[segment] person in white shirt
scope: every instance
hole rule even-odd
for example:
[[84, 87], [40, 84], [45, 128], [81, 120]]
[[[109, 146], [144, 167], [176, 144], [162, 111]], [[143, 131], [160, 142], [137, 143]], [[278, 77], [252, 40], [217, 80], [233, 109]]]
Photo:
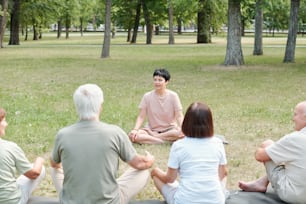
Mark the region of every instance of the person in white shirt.
[[[162, 195], [168, 204], [191, 204], [195, 203], [216, 204], [225, 204], [226, 191], [223, 180], [226, 180], [227, 172], [226, 166], [227, 162], [224, 146], [222, 140], [214, 136], [214, 128], [212, 114], [210, 109], [206, 104], [195, 102], [189, 106], [185, 115], [182, 126], [182, 132], [186, 135], [183, 139], [175, 141], [172, 145], [169, 157], [167, 173], [156, 167], [150, 172], [155, 185]], [[177, 177], [179, 177], [179, 181], [177, 181]]]
[[262, 162], [265, 166], [267, 174], [257, 180], [249, 182], [239, 181], [238, 185], [242, 190], [250, 192], [266, 192], [270, 182], [272, 188], [279, 197], [282, 200], [289, 203], [306, 203], [306, 147], [305, 149], [306, 141], [306, 100], [297, 104], [294, 111], [293, 121], [295, 125], [295, 131], [282, 137], [277, 141], [267, 140], [262, 143], [260, 147], [256, 150], [255, 157], [256, 161]]

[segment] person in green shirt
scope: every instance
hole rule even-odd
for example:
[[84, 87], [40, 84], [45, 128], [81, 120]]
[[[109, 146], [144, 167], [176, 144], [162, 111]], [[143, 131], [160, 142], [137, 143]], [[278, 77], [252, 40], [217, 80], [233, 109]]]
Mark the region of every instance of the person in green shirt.
[[[82, 204], [86, 203], [91, 204], [126, 204], [146, 185], [150, 175], [149, 169], [153, 164], [154, 158], [149, 152], [144, 156], [138, 155], [127, 135], [120, 127], [99, 120], [102, 109], [103, 99], [103, 93], [100, 87], [95, 84], [86, 84], [78, 87], [74, 93], [73, 97], [76, 109], [80, 119], [75, 123], [61, 129], [57, 133], [51, 158], [51, 176], [60, 198], [61, 203], [66, 204]], [[119, 159], [131, 166], [118, 178]]]

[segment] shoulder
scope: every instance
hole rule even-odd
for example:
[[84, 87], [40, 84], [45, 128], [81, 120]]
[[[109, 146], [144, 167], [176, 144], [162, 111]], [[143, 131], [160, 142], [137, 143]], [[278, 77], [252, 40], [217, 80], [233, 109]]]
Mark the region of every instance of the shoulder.
[[11, 148], [17, 148], [22, 149], [14, 142], [10, 141], [1, 139], [0, 141], [3, 145], [3, 146]]
[[168, 89], [166, 90], [168, 94], [168, 95], [173, 96], [178, 96], [177, 92], [176, 92], [172, 90]]
[[144, 99], [146, 97], [151, 97], [155, 96], [154, 91], [155, 90], [150, 90], [152, 91], [147, 92], [143, 95]]
[[69, 131], [73, 129], [73, 126], [74, 128], [77, 124], [78, 123], [73, 123], [75, 124], [68, 125], [64, 127], [63, 127], [57, 131], [59, 132], [57, 133], [64, 133]]
[[179, 149], [186, 146], [189, 139], [187, 136], [181, 139], [177, 140], [174, 142], [173, 143], [171, 147], [173, 149]]
[[105, 123], [106, 122], [100, 122], [101, 126], [101, 131], [103, 131], [107, 134], [112, 135], [118, 137], [127, 137], [127, 135], [125, 131], [120, 127], [118, 125]]

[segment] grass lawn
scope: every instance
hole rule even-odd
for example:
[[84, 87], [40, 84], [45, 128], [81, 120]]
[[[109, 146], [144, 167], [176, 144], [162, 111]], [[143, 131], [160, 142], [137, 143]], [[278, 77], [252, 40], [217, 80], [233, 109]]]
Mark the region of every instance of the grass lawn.
[[[0, 106], [5, 108], [8, 112], [7, 119], [9, 126], [4, 138], [18, 143], [24, 150], [31, 161], [38, 155], [42, 156], [48, 161], [56, 132], [62, 127], [74, 123], [77, 119], [72, 99], [73, 92], [80, 85], [86, 83], [96, 83], [103, 89], [105, 97], [104, 110], [100, 120], [118, 125], [128, 132], [133, 128], [138, 111], [137, 107], [143, 94], [153, 88], [152, 73], [155, 68], [164, 67], [168, 69], [172, 75], [168, 88], [174, 90], [179, 94], [185, 111], [189, 104], [195, 101], [205, 102], [210, 106], [213, 112], [216, 133], [224, 135], [230, 143], [226, 148], [229, 169], [228, 184], [228, 189], [237, 189], [237, 180], [253, 180], [264, 174], [264, 167], [254, 159], [254, 152], [257, 146], [264, 140], [270, 138], [276, 140], [294, 129], [291, 119], [294, 106], [299, 102], [306, 99], [306, 38], [298, 37], [296, 51], [296, 62], [291, 64], [282, 63], [285, 51], [286, 37], [270, 37], [264, 36], [264, 56], [253, 56], [253, 37], [246, 37], [242, 39], [244, 57], [246, 65], [239, 67], [227, 67], [221, 66], [224, 60], [226, 47], [226, 38], [213, 36], [213, 44], [195, 44], [196, 36], [192, 35], [175, 36], [176, 45], [167, 45], [168, 39], [166, 35], [154, 36], [152, 45], [145, 45], [145, 37], [140, 34], [137, 44], [131, 45], [126, 42], [126, 36], [122, 34], [112, 39], [111, 52], [111, 57], [106, 59], [100, 59], [103, 39], [101, 34], [85, 34], [82, 38], [77, 34], [71, 34], [69, 39], [56, 39], [54, 34], [45, 34], [40, 41], [22, 41], [20, 46], [7, 46], [0, 50], [0, 74], [1, 78], [0, 95]], [[142, 154], [146, 149], [156, 157], [156, 166], [166, 169], [170, 145], [135, 145], [136, 149]], [[57, 196], [49, 174], [35, 194], [38, 195]], [[136, 197], [143, 199], [160, 198], [159, 194], [150, 180], [149, 185]], [[120, 173], [126, 167], [124, 163], [120, 167]], [[49, 161], [45, 164], [49, 168]]]

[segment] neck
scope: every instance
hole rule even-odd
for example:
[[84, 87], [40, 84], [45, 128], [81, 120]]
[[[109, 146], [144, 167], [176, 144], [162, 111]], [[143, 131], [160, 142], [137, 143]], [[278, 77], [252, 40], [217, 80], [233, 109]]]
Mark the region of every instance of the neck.
[[99, 121], [99, 116], [94, 116], [96, 117], [88, 118], [80, 118], [80, 120], [91, 121]]
[[158, 96], [162, 96], [165, 95], [166, 91], [165, 89], [161, 90], [156, 90], [155, 92]]

